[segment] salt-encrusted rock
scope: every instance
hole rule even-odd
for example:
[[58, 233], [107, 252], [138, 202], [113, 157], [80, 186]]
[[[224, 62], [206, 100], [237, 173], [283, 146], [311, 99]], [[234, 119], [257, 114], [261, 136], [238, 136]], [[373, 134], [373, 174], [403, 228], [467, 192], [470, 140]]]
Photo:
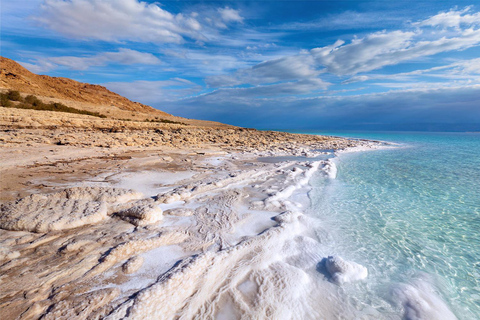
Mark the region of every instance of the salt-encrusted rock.
[[78, 295], [73, 294], [50, 306], [47, 312], [42, 318], [47, 320], [87, 318], [87, 314], [91, 318], [102, 318], [99, 316], [93, 316], [97, 311], [102, 312], [102, 307], [109, 303], [119, 295], [121, 291], [117, 288], [106, 288]]
[[41, 195], [34, 194], [18, 201], [5, 204], [0, 209], [0, 228], [8, 230], [38, 232], [42, 233], [57, 230], [69, 229], [89, 224], [97, 223], [107, 217], [107, 207], [106, 203], [93, 201], [65, 199], [57, 196]]
[[0, 245], [0, 261], [7, 260], [11, 260], [16, 258], [20, 256], [20, 253], [17, 251], [13, 251], [9, 248], [5, 246]]
[[114, 203], [124, 203], [131, 200], [140, 199], [143, 195], [140, 193], [130, 189], [115, 188], [105, 187], [90, 187], [77, 187], [69, 188], [59, 192], [60, 196], [70, 199], [87, 200], [103, 202]]
[[34, 194], [21, 199], [4, 204], [0, 208], [0, 228], [8, 230], [37, 232], [42, 233], [57, 230], [64, 230], [79, 227], [84, 225], [97, 223], [107, 218], [108, 214], [108, 205], [124, 202], [141, 197], [141, 194], [131, 190], [115, 188], [93, 187], [75, 187], [49, 194]]
[[347, 282], [351, 282], [361, 280], [366, 278], [368, 274], [368, 270], [363, 266], [354, 262], [346, 261], [338, 256], [329, 256], [326, 261], [326, 268], [330, 275], [333, 281], [338, 284], [342, 284]]
[[142, 265], [143, 265], [144, 259], [143, 257], [139, 256], [135, 256], [131, 258], [122, 266], [122, 271], [127, 274], [131, 274], [134, 273], [139, 270]]
[[145, 206], [135, 206], [118, 212], [116, 215], [122, 219], [135, 225], [136, 226], [143, 226], [155, 223], [163, 219], [163, 213], [159, 206], [154, 204], [150, 204]]
[[193, 210], [186, 208], [177, 208], [173, 209], [170, 209], [165, 211], [164, 214], [166, 214], [174, 216], [189, 216], [193, 215]]

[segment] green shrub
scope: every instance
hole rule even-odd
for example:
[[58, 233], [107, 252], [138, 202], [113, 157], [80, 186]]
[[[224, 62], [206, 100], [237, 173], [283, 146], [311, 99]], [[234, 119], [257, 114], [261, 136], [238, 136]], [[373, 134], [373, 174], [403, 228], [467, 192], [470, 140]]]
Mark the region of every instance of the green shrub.
[[144, 122], [148, 122], [163, 123], [175, 124], [188, 125], [188, 124], [181, 122], [174, 121], [166, 119], [160, 119], [157, 117], [154, 119], [148, 119], [144, 120]]
[[9, 90], [7, 94], [8, 95], [8, 99], [14, 101], [23, 101], [23, 99], [19, 91], [13, 90]]
[[12, 107], [15, 107], [13, 108], [26, 109], [32, 109], [32, 106], [30, 104], [24, 103], [20, 103], [18, 104]]
[[13, 103], [9, 100], [7, 94], [2, 94], [4, 93], [0, 94], [0, 105], [3, 107], [9, 108], [13, 107]]
[[47, 104], [43, 102], [34, 95], [28, 95], [25, 99], [13, 101], [25, 101], [21, 103], [16, 105], [11, 102], [12, 98], [17, 98], [16, 93], [11, 92], [17, 92], [19, 95], [18, 91], [9, 91], [7, 94], [1, 94], [0, 98], [2, 107], [26, 109], [40, 110], [47, 111], [63, 112], [70, 113], [81, 114], [94, 116], [102, 118], [106, 118], [106, 116], [101, 114], [97, 112], [92, 112], [69, 107], [61, 103], [55, 103], [57, 102]]
[[29, 95], [24, 98], [25, 103], [26, 103], [34, 105], [40, 105], [42, 104], [41, 100], [39, 100], [36, 96], [32, 95]]

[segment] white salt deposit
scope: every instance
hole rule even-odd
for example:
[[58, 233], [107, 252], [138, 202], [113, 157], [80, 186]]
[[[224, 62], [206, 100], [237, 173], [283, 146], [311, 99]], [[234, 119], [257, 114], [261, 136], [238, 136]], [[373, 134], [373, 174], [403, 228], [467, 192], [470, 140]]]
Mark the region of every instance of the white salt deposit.
[[153, 203], [153, 204], [146, 205], [140, 206], [136, 206], [117, 212], [116, 215], [122, 219], [133, 224], [137, 226], [145, 226], [149, 224], [153, 224], [163, 219], [163, 212], [159, 206]]
[[[341, 287], [325, 280], [318, 270], [318, 262], [326, 255], [321, 248], [321, 244], [308, 227], [309, 219], [299, 210], [308, 206], [309, 181], [322, 164], [330, 176], [336, 169], [332, 161], [300, 162], [292, 161], [280, 164], [253, 164], [246, 169], [230, 162], [228, 157], [214, 158], [203, 163], [207, 165], [223, 164], [222, 168], [209, 175], [201, 173], [193, 179], [195, 173], [191, 171], [169, 176], [156, 172], [129, 173], [113, 176], [117, 186], [128, 187], [157, 197], [141, 198], [140, 194], [131, 190], [104, 188], [96, 193], [89, 187], [61, 193], [52, 204], [52, 212], [65, 215], [74, 220], [71, 224], [78, 223], [84, 215], [63, 209], [63, 201], [82, 201], [102, 204], [105, 208], [100, 220], [109, 218], [108, 223], [98, 225], [96, 236], [84, 235], [76, 239], [76, 229], [67, 241], [62, 240], [62, 248], [55, 252], [55, 256], [67, 255], [73, 257], [82, 252], [93, 252], [88, 257], [90, 263], [75, 270], [84, 283], [91, 280], [96, 287], [72, 301], [65, 299], [45, 306], [44, 311], [49, 316], [59, 316], [62, 308], [68, 311], [89, 307], [89, 301], [102, 300], [98, 305], [108, 310], [108, 314], [99, 313], [90, 317], [114, 319], [194, 319], [314, 319], [355, 318], [355, 312], [343, 305], [350, 299]], [[329, 257], [325, 265], [333, 281], [339, 284], [364, 279], [367, 275], [366, 267], [335, 257]], [[9, 216], [6, 222], [14, 224], [24, 216], [24, 207], [13, 207], [21, 210], [21, 214]], [[0, 258], [17, 257], [15, 253], [0, 248]], [[37, 219], [32, 209], [24, 223]], [[55, 215], [49, 226], [63, 220]], [[105, 238], [115, 239], [111, 242], [103, 242]], [[36, 211], [51, 212], [44, 208]], [[38, 241], [53, 241], [49, 238]], [[103, 296], [111, 300], [102, 301]]]
[[108, 218], [108, 207], [114, 203], [119, 204], [142, 197], [140, 193], [129, 190], [115, 188], [97, 187], [75, 187], [58, 192], [44, 195], [38, 194], [34, 194], [16, 201], [10, 202], [5, 204], [0, 207], [0, 228], [8, 230], [27, 231], [43, 233], [55, 230], [64, 230], [79, 227], [85, 225], [97, 223]]
[[4, 260], [10, 261], [9, 260], [17, 258], [21, 255], [20, 254], [18, 251], [12, 251], [11, 248], [10, 248], [6, 246], [0, 245], [0, 262], [2, 262], [3, 264]]
[[408, 284], [400, 284], [394, 287], [391, 292], [394, 303], [403, 309], [404, 320], [453, 320], [457, 319], [446, 304], [440, 297], [432, 285], [428, 280], [422, 277]]
[[144, 261], [143, 257], [141, 256], [133, 256], [132, 258], [128, 259], [126, 263], [122, 266], [122, 271], [127, 274], [131, 274], [136, 272], [142, 265]]
[[330, 160], [325, 161], [323, 170], [324, 170], [327, 175], [330, 179], [336, 179], [337, 175], [337, 167], [333, 159], [328, 159]]
[[152, 196], [164, 191], [165, 191], [165, 186], [170, 186], [179, 183], [184, 180], [189, 179], [197, 173], [193, 171], [180, 171], [176, 172], [158, 171], [142, 171], [140, 172], [130, 172], [117, 174], [109, 177], [109, 180], [114, 181], [113, 185], [120, 188], [131, 189], [141, 192], [147, 196]]
[[326, 266], [327, 270], [331, 276], [331, 278], [335, 283], [339, 284], [343, 284], [348, 282], [352, 282], [365, 279], [368, 275], [367, 268], [356, 263], [355, 262], [347, 261], [342, 258], [338, 256], [329, 256], [326, 261]]
[[295, 191], [307, 185], [313, 175], [318, 169], [322, 161], [318, 161], [316, 162], [308, 163], [304, 164], [309, 167], [307, 170], [299, 172], [292, 176], [290, 176], [293, 182], [282, 190], [277, 192], [271, 196], [264, 200], [266, 207], [276, 207], [281, 208], [282, 202], [289, 198]]

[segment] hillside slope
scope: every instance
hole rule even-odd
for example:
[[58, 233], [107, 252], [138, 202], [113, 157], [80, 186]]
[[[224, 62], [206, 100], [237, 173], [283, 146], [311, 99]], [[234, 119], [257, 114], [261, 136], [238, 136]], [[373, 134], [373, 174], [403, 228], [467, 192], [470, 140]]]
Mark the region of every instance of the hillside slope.
[[102, 86], [78, 82], [67, 78], [53, 77], [35, 74], [29, 71], [13, 60], [4, 57], [0, 57], [0, 87], [19, 91], [23, 93], [36, 95], [50, 98], [63, 99], [72, 101], [106, 105], [111, 105], [123, 110], [170, 115], [166, 113], [155, 109], [151, 107], [137, 102], [133, 102], [109, 90]]

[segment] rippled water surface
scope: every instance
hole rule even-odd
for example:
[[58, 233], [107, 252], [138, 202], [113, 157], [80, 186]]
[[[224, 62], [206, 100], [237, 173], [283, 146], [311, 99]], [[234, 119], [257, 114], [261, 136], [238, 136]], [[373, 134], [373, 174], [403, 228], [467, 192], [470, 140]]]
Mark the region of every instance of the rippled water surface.
[[310, 195], [312, 200], [312, 215], [318, 217], [328, 234], [324, 243], [335, 253], [366, 266], [369, 271], [368, 281], [348, 288], [359, 309], [365, 312], [372, 308], [380, 312], [387, 318], [396, 318], [400, 309], [398, 291], [406, 285], [423, 288], [417, 281], [428, 283], [425, 295], [439, 296], [458, 319], [480, 319], [480, 134], [474, 133], [357, 133], [337, 134], [342, 136], [377, 139], [399, 143], [400, 148], [374, 151], [342, 154], [336, 160], [338, 175], [336, 180], [330, 180], [319, 175], [312, 183], [314, 187]]

